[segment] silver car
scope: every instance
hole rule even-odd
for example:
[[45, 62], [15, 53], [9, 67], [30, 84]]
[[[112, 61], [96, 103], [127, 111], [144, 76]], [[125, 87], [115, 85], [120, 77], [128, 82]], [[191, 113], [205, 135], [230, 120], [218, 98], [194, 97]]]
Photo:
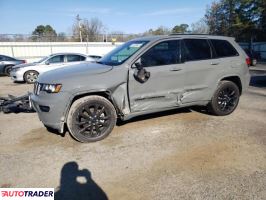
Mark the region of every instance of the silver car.
[[73, 53], [56, 53], [44, 58], [37, 62], [27, 64], [23, 64], [12, 67], [12, 69], [10, 73], [12, 81], [13, 80], [19, 82], [24, 81], [27, 83], [34, 83], [39, 75], [44, 72], [56, 69], [67, 66], [71, 64], [79, 64], [85, 61], [91, 62], [95, 62], [96, 60], [88, 56], [83, 54]]
[[197, 105], [206, 106], [212, 114], [221, 116], [230, 114], [236, 109], [240, 96], [249, 85], [250, 77], [248, 66], [248, 57], [238, 44], [233, 39], [228, 37], [201, 35], [171, 35], [169, 36], [162, 36], [146, 37], [132, 40], [118, 47], [95, 63], [89, 64], [85, 63], [48, 72], [40, 75], [34, 89], [34, 93], [30, 97], [34, 108], [38, 113], [40, 119], [46, 127], [56, 129], [63, 134], [65, 126], [74, 138], [81, 142], [91, 142], [103, 139], [110, 133], [116, 124], [116, 119], [127, 120], [136, 116], [178, 108]]
[[13, 66], [25, 63], [27, 62], [24, 60], [22, 60], [11, 57], [4, 55], [0, 55], [0, 74], [4, 74], [9, 76], [10, 74], [10, 72]]

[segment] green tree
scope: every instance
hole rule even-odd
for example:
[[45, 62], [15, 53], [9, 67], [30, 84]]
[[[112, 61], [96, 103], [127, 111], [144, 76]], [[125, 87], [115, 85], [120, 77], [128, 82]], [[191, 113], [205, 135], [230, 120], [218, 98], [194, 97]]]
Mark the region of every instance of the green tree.
[[36, 40], [41, 41], [56, 41], [56, 38], [57, 34], [55, 30], [49, 25], [43, 26], [45, 25], [38, 25], [32, 33], [32, 39], [36, 41]]
[[182, 33], [180, 34], [188, 32], [189, 25], [187, 24], [179, 24], [181, 25], [177, 25], [172, 29], [172, 33]]
[[266, 39], [265, 29], [266, 1], [264, 0], [221, 0], [212, 3], [210, 7], [206, 10], [205, 20], [210, 29], [210, 33], [213, 34], [223, 35], [235, 37], [239, 41], [250, 41], [251, 38], [256, 40], [261, 41]]

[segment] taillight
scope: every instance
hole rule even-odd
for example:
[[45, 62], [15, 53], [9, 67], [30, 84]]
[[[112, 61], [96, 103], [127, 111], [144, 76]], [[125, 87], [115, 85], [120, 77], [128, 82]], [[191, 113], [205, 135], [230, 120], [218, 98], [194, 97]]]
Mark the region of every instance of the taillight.
[[251, 60], [248, 56], [246, 59], [246, 63], [249, 67], [251, 64]]
[[22, 60], [22, 63], [26, 63], [26, 60]]

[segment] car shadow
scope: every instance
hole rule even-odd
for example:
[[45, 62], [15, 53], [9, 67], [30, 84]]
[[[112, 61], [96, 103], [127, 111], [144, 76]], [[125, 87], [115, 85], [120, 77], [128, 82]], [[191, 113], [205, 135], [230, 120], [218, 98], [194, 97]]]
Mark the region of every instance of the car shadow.
[[27, 83], [24, 81], [14, 81], [12, 82], [16, 85], [20, 85], [25, 84]]
[[164, 111], [148, 114], [143, 115], [139, 116], [137, 116], [129, 120], [123, 121], [119, 119], [118, 120], [116, 125], [118, 126], [122, 126], [129, 123], [140, 121], [152, 119], [166, 116], [171, 115], [183, 113], [187, 113], [191, 112], [191, 108], [177, 108], [172, 110]]
[[60, 186], [58, 188], [59, 190], [55, 192], [55, 200], [108, 200], [108, 197], [101, 187], [92, 179], [91, 172], [87, 169], [82, 169], [80, 170], [78, 165], [76, 162], [72, 161], [72, 162], [65, 163], [61, 170]]

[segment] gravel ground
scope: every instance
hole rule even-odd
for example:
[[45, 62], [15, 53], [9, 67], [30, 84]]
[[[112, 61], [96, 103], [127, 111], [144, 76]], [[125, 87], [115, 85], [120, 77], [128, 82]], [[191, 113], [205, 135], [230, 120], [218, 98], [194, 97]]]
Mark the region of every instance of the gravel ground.
[[[64, 137], [47, 131], [39, 120], [36, 113], [0, 114], [0, 187], [52, 187], [56, 189], [56, 199], [116, 199], [158, 199], [162, 200], [181, 199], [266, 199], [266, 75], [261, 74], [253, 78], [248, 91], [241, 97], [239, 106], [233, 114], [223, 117], [210, 116], [192, 109], [184, 109], [137, 118], [127, 123], [120, 123], [107, 139], [96, 143], [84, 144], [76, 142], [67, 133]], [[20, 95], [32, 89], [31, 85], [13, 83], [8, 77], [0, 77], [0, 96], [8, 93]]]

